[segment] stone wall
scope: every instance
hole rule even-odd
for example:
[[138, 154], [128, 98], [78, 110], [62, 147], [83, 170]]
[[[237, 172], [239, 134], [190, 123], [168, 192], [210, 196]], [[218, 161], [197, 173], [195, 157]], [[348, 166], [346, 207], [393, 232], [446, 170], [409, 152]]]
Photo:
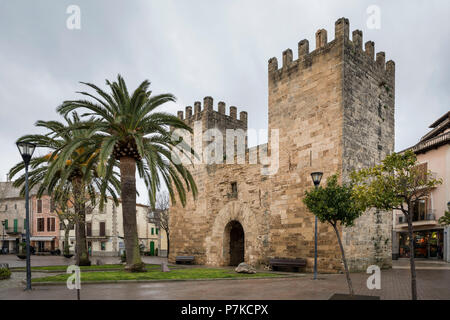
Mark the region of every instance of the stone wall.
[[[268, 83], [269, 97], [269, 132], [273, 129], [279, 130], [279, 169], [274, 175], [261, 175], [261, 165], [242, 164], [196, 165], [191, 168], [199, 189], [198, 201], [189, 200], [184, 209], [178, 204], [172, 204], [170, 217], [171, 247], [169, 261], [173, 262], [177, 255], [195, 255], [197, 263], [212, 265], [227, 265], [229, 261], [229, 236], [226, 231], [229, 222], [238, 221], [243, 227], [245, 235], [245, 262], [258, 266], [267, 264], [270, 258], [307, 258], [307, 270], [312, 270], [314, 253], [314, 217], [306, 208], [302, 201], [305, 191], [313, 187], [310, 174], [315, 171], [324, 171], [323, 183], [331, 175], [338, 172], [345, 180], [352, 169], [374, 164], [393, 151], [394, 133], [394, 87], [393, 62], [388, 62], [385, 68], [383, 55], [378, 54], [377, 62], [371, 60], [369, 44], [365, 53], [360, 47], [362, 37], [357, 31], [352, 42], [349, 38], [349, 25], [347, 19], [338, 19], [335, 28], [335, 40], [328, 42], [326, 30], [321, 29], [316, 34], [316, 49], [310, 53], [308, 40], [301, 40], [298, 45], [298, 59], [294, 61], [291, 48], [284, 51], [282, 65], [279, 69], [277, 58], [269, 59]], [[390, 245], [391, 220], [389, 213], [366, 213], [355, 225], [342, 231], [345, 246], [352, 270], [360, 270], [375, 262], [381, 262], [385, 267], [390, 265], [391, 252]], [[235, 111], [229, 116], [223, 115], [224, 105], [219, 105], [219, 112], [212, 111], [212, 98], [207, 97], [204, 101], [205, 109], [201, 111], [200, 103], [196, 103], [196, 113], [192, 115], [190, 107], [186, 108], [187, 123], [193, 125], [193, 120], [202, 122], [204, 131], [214, 126], [222, 130], [229, 128], [247, 129], [247, 115], [243, 113], [242, 121], [236, 120]], [[335, 233], [331, 226], [319, 223], [318, 262], [319, 272], [336, 272], [341, 270], [341, 258]], [[238, 194], [231, 194], [231, 182], [237, 183]], [[183, 119], [183, 113], [179, 111], [179, 117]]]
[[[393, 61], [385, 62], [385, 52], [378, 52], [375, 60], [375, 44], [370, 41], [366, 42], [364, 51], [362, 47], [363, 40], [361, 31], [355, 30], [352, 34], [352, 41], [348, 40], [348, 28], [344, 36], [344, 84], [343, 97], [344, 105], [343, 146], [343, 176], [345, 181], [352, 170], [375, 165], [381, 162], [386, 156], [394, 151], [394, 127], [395, 65]], [[392, 212], [386, 212], [375, 210], [370, 210], [358, 219], [353, 227], [343, 229], [343, 241], [345, 249], [349, 257], [349, 267], [354, 270], [364, 270], [370, 265], [375, 264], [383, 268], [392, 266]]]

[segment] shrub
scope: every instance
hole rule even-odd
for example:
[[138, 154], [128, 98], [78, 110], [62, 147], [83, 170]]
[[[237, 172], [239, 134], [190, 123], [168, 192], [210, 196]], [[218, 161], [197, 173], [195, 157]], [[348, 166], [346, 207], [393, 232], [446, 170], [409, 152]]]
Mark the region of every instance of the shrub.
[[11, 271], [7, 268], [0, 268], [0, 280], [9, 279], [11, 275]]

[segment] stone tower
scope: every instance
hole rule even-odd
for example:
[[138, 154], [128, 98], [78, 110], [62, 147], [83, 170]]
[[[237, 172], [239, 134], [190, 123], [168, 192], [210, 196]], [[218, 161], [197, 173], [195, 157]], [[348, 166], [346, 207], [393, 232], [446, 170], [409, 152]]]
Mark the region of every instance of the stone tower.
[[[227, 265], [233, 261], [234, 253], [244, 251], [243, 260], [254, 265], [266, 264], [271, 257], [307, 258], [307, 268], [311, 269], [314, 255], [314, 216], [308, 212], [301, 200], [306, 190], [312, 187], [310, 172], [324, 171], [324, 180], [337, 171], [345, 181], [351, 170], [379, 163], [385, 156], [394, 151], [394, 120], [395, 66], [393, 61], [385, 62], [385, 52], [375, 53], [374, 42], [368, 41], [363, 49], [362, 31], [354, 30], [349, 38], [349, 20], [342, 18], [335, 22], [335, 35], [332, 41], [327, 41], [327, 31], [322, 29], [316, 32], [316, 49], [310, 52], [308, 40], [298, 42], [298, 59], [294, 60], [292, 49], [283, 51], [281, 68], [276, 58], [269, 59], [268, 69], [269, 107], [269, 132], [273, 129], [279, 130], [279, 170], [273, 175], [261, 175], [261, 164], [197, 165], [193, 170], [199, 189], [199, 199], [188, 203], [185, 209], [178, 205], [171, 207], [171, 261], [178, 255], [195, 255], [198, 264]], [[391, 266], [391, 213], [369, 211], [358, 219], [355, 226], [340, 230], [351, 270], [362, 270], [373, 263], [385, 268]], [[334, 231], [327, 224], [319, 224], [319, 271], [340, 271], [340, 256]], [[238, 120], [231, 121], [206, 114], [222, 114], [212, 110], [212, 101], [205, 98], [205, 117], [198, 116], [206, 121], [205, 129], [212, 127], [248, 129]], [[237, 195], [231, 192], [237, 185]], [[238, 244], [233, 243], [241, 235]], [[186, 113], [193, 117], [187, 107]], [[269, 151], [272, 142], [269, 136]]]

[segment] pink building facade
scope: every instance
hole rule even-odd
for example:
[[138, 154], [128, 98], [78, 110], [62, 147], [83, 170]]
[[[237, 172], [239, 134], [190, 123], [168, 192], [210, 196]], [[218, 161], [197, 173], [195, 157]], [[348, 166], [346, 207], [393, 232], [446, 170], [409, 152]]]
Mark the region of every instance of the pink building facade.
[[[431, 130], [413, 147], [409, 148], [415, 152], [419, 163], [427, 170], [432, 172], [434, 177], [442, 179], [443, 183], [439, 185], [426, 197], [414, 203], [413, 212], [414, 244], [415, 242], [414, 251], [415, 257], [419, 258], [442, 259], [450, 263], [450, 230], [449, 226], [440, 225], [438, 221], [445, 213], [446, 210], [450, 211], [450, 113], [449, 111], [430, 125]], [[394, 212], [393, 231], [393, 258], [402, 257], [409, 257], [410, 253], [409, 242], [407, 231], [407, 224], [401, 212]]]
[[48, 252], [58, 249], [59, 245], [60, 225], [57, 213], [56, 212], [53, 207], [51, 197], [47, 195], [43, 195], [41, 198], [37, 198], [35, 194], [31, 197], [30, 208], [32, 226], [30, 232], [31, 230], [31, 245], [37, 253]]

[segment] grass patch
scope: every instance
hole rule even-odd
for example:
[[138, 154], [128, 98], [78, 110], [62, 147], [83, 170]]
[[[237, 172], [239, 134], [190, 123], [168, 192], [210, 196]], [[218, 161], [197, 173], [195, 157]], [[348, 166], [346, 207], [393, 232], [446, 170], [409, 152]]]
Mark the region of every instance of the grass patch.
[[[81, 271], [91, 271], [109, 269], [123, 269], [125, 265], [119, 264], [107, 264], [103, 265], [80, 266]], [[31, 268], [32, 271], [45, 271], [66, 272], [68, 265], [55, 265], [53, 266], [36, 266]], [[146, 267], [148, 269], [160, 268], [160, 265], [151, 264], [147, 264]], [[20, 267], [18, 268], [10, 268], [17, 271], [26, 271], [26, 268]]]
[[[228, 269], [202, 268], [190, 268], [188, 269], [173, 269], [169, 272], [163, 272], [151, 269], [147, 272], [141, 273], [130, 273], [123, 271], [109, 271], [87, 272], [81, 273], [81, 281], [84, 282], [110, 281], [127, 280], [164, 280], [168, 279], [173, 280], [211, 279], [221, 278], [244, 278], [267, 277], [278, 277], [282, 276], [281, 274], [262, 272], [254, 274], [241, 274]], [[57, 275], [32, 279], [33, 282], [65, 282], [70, 275], [68, 274]]]

